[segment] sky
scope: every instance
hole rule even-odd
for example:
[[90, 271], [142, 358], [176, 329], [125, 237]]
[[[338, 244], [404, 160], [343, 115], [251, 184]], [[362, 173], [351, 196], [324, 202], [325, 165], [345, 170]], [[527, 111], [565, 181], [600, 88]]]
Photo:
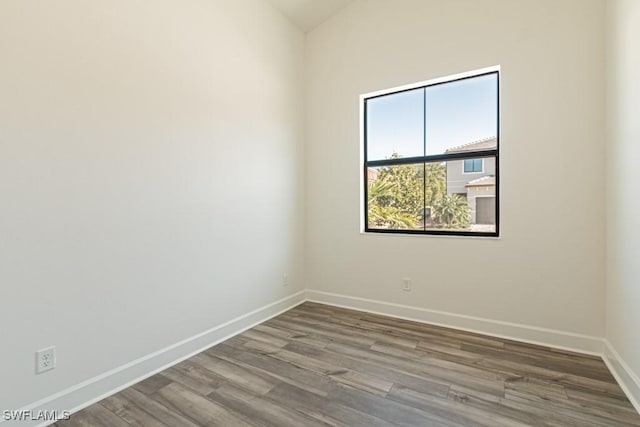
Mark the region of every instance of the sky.
[[[368, 160], [379, 160], [389, 158], [395, 152], [404, 157], [442, 154], [449, 148], [497, 135], [497, 74], [482, 76], [374, 98], [367, 101], [367, 136]], [[424, 132], [426, 126], [426, 154]]]

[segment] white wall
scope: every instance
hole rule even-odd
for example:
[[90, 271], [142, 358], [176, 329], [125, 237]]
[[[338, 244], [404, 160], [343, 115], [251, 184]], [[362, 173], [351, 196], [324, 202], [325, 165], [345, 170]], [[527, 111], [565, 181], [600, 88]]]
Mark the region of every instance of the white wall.
[[[302, 289], [303, 210], [303, 34], [263, 0], [138, 0], [80, 1], [3, 0], [0, 4], [0, 392], [0, 409], [14, 409], [155, 351]], [[42, 375], [34, 375], [34, 351], [50, 345], [58, 346], [58, 369]], [[282, 288], [282, 273], [289, 272], [291, 286]]]
[[635, 374], [635, 398], [640, 402], [640, 305], [640, 230], [638, 226], [640, 203], [637, 194], [640, 181], [640, 122], [639, 118], [640, 104], [640, 52], [637, 45], [640, 40], [640, 3], [636, 0], [616, 0], [607, 2], [607, 158], [607, 240], [606, 265], [607, 269], [606, 328], [606, 337], [626, 364]]
[[[9, 0], [0, 2], [0, 196], [0, 409], [19, 407], [165, 347], [303, 288], [318, 290], [596, 336], [604, 335], [605, 228], [604, 161], [604, 2], [600, 0], [359, 0], [306, 36], [306, 53], [302, 34], [262, 0], [114, 0], [110, 2]], [[359, 235], [359, 94], [498, 64], [502, 67], [501, 191], [501, 240]], [[640, 372], [640, 349], [637, 345], [639, 293], [634, 288], [638, 234], [633, 228], [635, 167], [638, 130], [631, 113], [638, 110], [638, 58], [630, 42], [638, 38], [638, 6], [635, 0], [609, 2], [608, 139], [607, 337], [636, 372]], [[49, 345], [58, 346], [58, 369], [35, 377], [33, 351]], [[413, 292], [400, 292], [400, 277], [413, 278]], [[280, 276], [290, 273], [292, 286], [283, 289]]]
[[[604, 332], [604, 18], [604, 3], [599, 0], [447, 0], [359, 0], [307, 35], [306, 68], [307, 85], [306, 270], [308, 288], [329, 292], [601, 337]], [[359, 230], [359, 94], [494, 65], [501, 65], [501, 238], [497, 240], [419, 236], [360, 235]], [[412, 277], [415, 289], [410, 293], [400, 291], [402, 277]]]

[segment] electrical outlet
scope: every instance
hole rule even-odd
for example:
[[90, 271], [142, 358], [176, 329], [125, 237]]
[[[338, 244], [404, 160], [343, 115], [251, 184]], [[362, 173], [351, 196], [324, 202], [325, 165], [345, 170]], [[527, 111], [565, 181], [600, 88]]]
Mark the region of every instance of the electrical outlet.
[[411, 291], [412, 287], [412, 283], [410, 278], [403, 278], [402, 281], [402, 290], [407, 292]]
[[284, 275], [283, 273], [282, 284], [284, 287], [289, 286], [289, 275], [285, 273]]
[[36, 374], [40, 374], [56, 368], [56, 358], [55, 345], [47, 348], [40, 350], [36, 352]]

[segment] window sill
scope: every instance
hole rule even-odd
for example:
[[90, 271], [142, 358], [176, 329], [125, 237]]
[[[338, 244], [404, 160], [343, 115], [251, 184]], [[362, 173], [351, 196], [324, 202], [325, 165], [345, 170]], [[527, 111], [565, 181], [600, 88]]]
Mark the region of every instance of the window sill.
[[388, 236], [417, 238], [426, 238], [467, 239], [478, 240], [476, 239], [485, 240], [501, 240], [501, 236], [472, 235], [437, 234], [415, 233], [376, 232], [370, 231], [360, 231], [360, 235], [379, 236]]

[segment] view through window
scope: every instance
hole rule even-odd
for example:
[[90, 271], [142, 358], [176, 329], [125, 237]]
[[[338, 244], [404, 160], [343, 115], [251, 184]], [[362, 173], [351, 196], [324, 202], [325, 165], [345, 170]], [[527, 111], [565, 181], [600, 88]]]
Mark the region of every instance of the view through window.
[[364, 98], [364, 169], [365, 231], [375, 232], [497, 236], [499, 213], [498, 145], [499, 137], [499, 71], [492, 71], [486, 73], [373, 96]]

